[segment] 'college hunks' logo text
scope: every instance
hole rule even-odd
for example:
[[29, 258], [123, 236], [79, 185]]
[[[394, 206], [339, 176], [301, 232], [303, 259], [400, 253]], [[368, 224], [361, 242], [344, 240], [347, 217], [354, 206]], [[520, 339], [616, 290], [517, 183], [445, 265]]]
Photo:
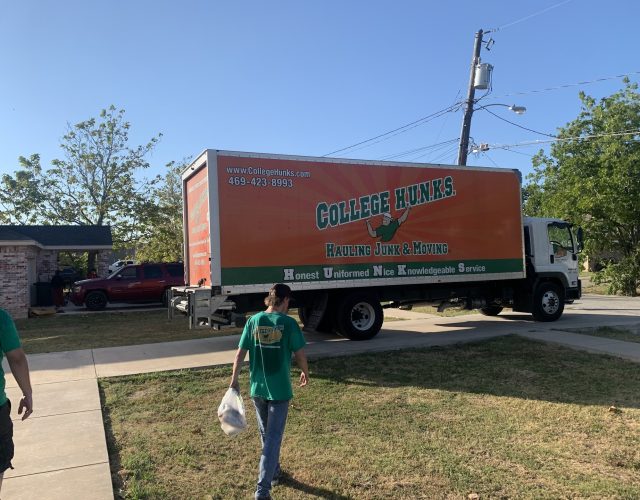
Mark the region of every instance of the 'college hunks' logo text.
[[[347, 200], [329, 203], [325, 202], [318, 203], [316, 209], [316, 224], [318, 229], [322, 230], [364, 220], [367, 233], [370, 237], [378, 239], [374, 249], [369, 245], [341, 245], [333, 243], [325, 243], [327, 258], [356, 257], [387, 255], [393, 256], [408, 255], [442, 255], [448, 253], [448, 245], [444, 243], [428, 243], [414, 240], [411, 244], [385, 244], [393, 239], [400, 226], [406, 221], [412, 208], [455, 196], [454, 182], [451, 176], [421, 182], [410, 186], [394, 188], [392, 196], [391, 190], [369, 194]], [[371, 223], [370, 218], [382, 215], [382, 222], [375, 229]], [[392, 205], [395, 211], [402, 211], [395, 219], [391, 214]]]

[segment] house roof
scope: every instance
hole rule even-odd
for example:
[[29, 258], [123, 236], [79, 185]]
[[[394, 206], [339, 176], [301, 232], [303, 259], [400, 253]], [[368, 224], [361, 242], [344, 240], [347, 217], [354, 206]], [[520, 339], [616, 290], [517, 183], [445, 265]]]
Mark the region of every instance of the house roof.
[[82, 249], [90, 248], [94, 249], [111, 248], [113, 243], [110, 226], [104, 226], [38, 225], [27, 226], [12, 225], [0, 225], [0, 245], [31, 244], [46, 248], [54, 248], [69, 249], [73, 248]]

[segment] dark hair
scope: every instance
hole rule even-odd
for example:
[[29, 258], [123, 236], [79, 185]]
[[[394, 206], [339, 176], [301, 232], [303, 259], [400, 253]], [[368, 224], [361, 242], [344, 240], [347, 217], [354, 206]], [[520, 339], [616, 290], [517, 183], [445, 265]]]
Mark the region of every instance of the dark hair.
[[270, 290], [268, 296], [264, 300], [265, 305], [268, 307], [279, 307], [283, 303], [286, 298], [290, 298], [291, 294], [291, 290], [289, 286], [284, 284], [275, 284]]

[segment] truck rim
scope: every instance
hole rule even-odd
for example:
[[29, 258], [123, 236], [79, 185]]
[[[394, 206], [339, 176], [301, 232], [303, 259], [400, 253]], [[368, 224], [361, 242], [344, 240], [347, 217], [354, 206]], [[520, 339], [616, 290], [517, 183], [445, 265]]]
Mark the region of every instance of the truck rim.
[[558, 310], [560, 303], [559, 297], [554, 291], [548, 290], [550, 291], [546, 291], [542, 297], [542, 308], [546, 314], [551, 315], [555, 314]]
[[375, 322], [375, 310], [371, 304], [364, 302], [359, 302], [352, 308], [351, 315], [351, 322], [354, 328], [360, 331], [366, 331], [372, 327]]

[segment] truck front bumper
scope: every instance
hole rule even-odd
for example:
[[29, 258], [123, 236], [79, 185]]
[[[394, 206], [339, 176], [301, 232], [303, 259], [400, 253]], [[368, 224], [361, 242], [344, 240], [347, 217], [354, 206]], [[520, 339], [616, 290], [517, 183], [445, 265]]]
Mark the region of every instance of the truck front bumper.
[[573, 300], [580, 299], [582, 295], [582, 287], [581, 280], [578, 279], [578, 284], [577, 288], [570, 288], [566, 290], [566, 299]]

